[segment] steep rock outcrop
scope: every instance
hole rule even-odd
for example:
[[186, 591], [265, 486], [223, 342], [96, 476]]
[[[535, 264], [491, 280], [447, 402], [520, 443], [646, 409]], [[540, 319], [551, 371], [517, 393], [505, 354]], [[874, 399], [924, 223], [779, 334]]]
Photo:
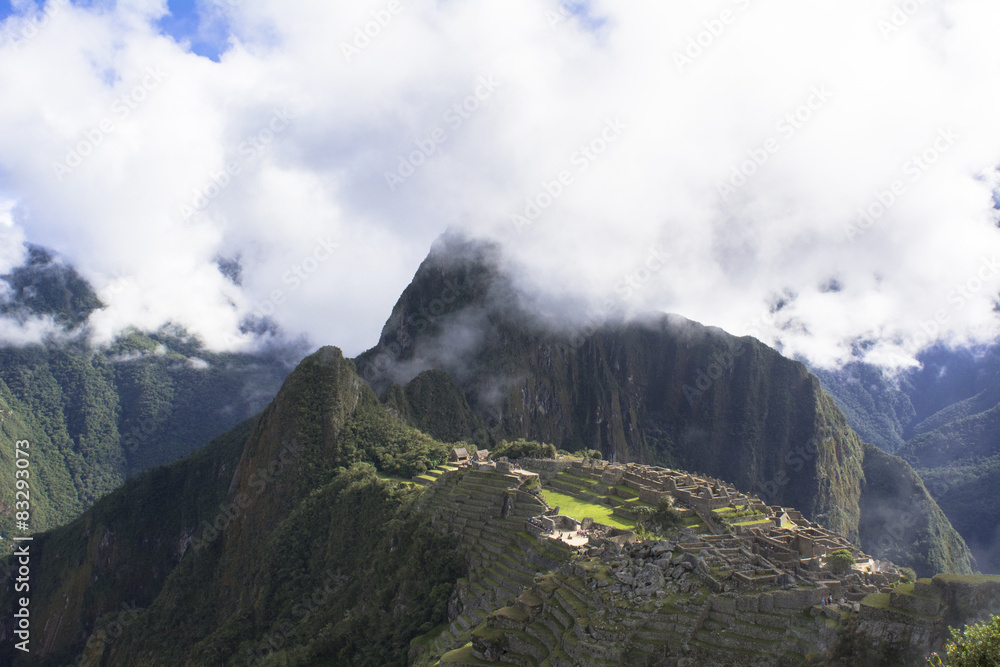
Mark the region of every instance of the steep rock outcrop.
[[[434, 247], [395, 306], [381, 334], [379, 344], [356, 359], [361, 375], [381, 392], [392, 383], [405, 384], [429, 369], [444, 371], [464, 391], [469, 404], [488, 425], [492, 438], [535, 438], [568, 450], [600, 449], [606, 458], [665, 465], [712, 474], [760, 496], [765, 502], [797, 507], [808, 517], [857, 541], [860, 536], [864, 450], [840, 411], [806, 368], [750, 337], [738, 338], [674, 315], [631, 322], [604, 322], [571, 330], [556, 329], [521, 305], [525, 299], [505, 268], [497, 246], [446, 236]], [[968, 553], [930, 543], [942, 536], [947, 542], [962, 541], [939, 511], [927, 510], [928, 542], [918, 547], [936, 570], [968, 572]], [[862, 549], [879, 556], [879, 544], [861, 539]], [[410, 404], [410, 420], [421, 420], [421, 409]], [[929, 507], [937, 508], [923, 489]]]

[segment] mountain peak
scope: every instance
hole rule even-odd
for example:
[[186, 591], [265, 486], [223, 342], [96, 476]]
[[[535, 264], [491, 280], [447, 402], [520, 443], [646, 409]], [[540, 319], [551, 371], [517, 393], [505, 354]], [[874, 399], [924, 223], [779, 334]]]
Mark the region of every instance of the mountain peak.
[[6, 282], [9, 290], [6, 300], [0, 303], [0, 314], [11, 316], [23, 321], [33, 316], [51, 315], [57, 323], [68, 328], [74, 328], [84, 323], [92, 312], [103, 306], [90, 284], [71, 266], [63, 262], [53, 251], [34, 244], [27, 244], [28, 255], [24, 264], [14, 269], [8, 274], [0, 276], [0, 280]]

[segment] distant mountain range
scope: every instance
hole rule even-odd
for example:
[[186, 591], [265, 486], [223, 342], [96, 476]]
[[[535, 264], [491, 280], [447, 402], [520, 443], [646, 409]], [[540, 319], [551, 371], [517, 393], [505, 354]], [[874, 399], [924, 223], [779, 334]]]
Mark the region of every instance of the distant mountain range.
[[265, 407], [301, 354], [298, 350], [276, 348], [261, 354], [213, 354], [179, 330], [152, 332], [126, 331], [109, 347], [95, 348], [80, 327], [101, 303], [87, 281], [45, 249], [32, 246], [25, 264], [0, 279], [8, 285], [0, 313], [22, 320], [48, 315], [68, 333], [33, 345], [0, 347], [0, 474], [5, 482], [0, 489], [0, 535], [8, 539], [14, 532], [14, 441], [25, 440], [32, 442], [32, 529], [43, 530], [67, 523], [132, 475], [182, 458]]
[[890, 375], [878, 368], [855, 362], [838, 371], [813, 370], [826, 390], [838, 403], [854, 430], [864, 439], [900, 456], [916, 468], [929, 491], [968, 544], [983, 571], [1000, 573], [1000, 508], [994, 500], [1000, 490], [1000, 347], [994, 346], [976, 350], [952, 350], [939, 347], [928, 350], [920, 356], [921, 368]]
[[[937, 400], [902, 389], [882, 391], [891, 381], [862, 366], [823, 379], [845, 412], [807, 368], [750, 337], [739, 338], [676, 316], [568, 328], [538, 317], [509, 274], [498, 246], [448, 234], [437, 242], [392, 310], [376, 346], [351, 361], [329, 346], [303, 359], [287, 377], [287, 350], [265, 355], [213, 355], [180, 332], [127, 332], [107, 349], [93, 349], [84, 339], [0, 350], [0, 474], [10, 475], [17, 439], [30, 439], [39, 454], [33, 479], [34, 527], [33, 559], [32, 614], [40, 639], [32, 664], [61, 665], [83, 657], [102, 665], [205, 664], [403, 664], [411, 640], [450, 618], [468, 567], [453, 539], [441, 533], [418, 508], [419, 490], [398, 483], [445, 461], [451, 443], [461, 441], [491, 447], [501, 440], [528, 438], [566, 450], [599, 449], [606, 458], [663, 465], [721, 478], [773, 505], [796, 507], [807, 518], [839, 532], [870, 554], [916, 569], [918, 575], [974, 572], [973, 556], [904, 454], [934, 482], [958, 471], [976, 471], [990, 448], [991, 381], [963, 397], [962, 382], [940, 379]], [[52, 268], [52, 257], [29, 266], [33, 280], [4, 279], [15, 289], [7, 312], [47, 312], [71, 327], [82, 323], [96, 296], [68, 267]], [[10, 535], [13, 479], [4, 478], [0, 530]], [[946, 500], [967, 486], [954, 482], [938, 496]], [[0, 624], [0, 640], [10, 639], [13, 626]], [[0, 607], [12, 602], [10, 589], [0, 592]], [[961, 434], [965, 449], [955, 450], [955, 434]]]

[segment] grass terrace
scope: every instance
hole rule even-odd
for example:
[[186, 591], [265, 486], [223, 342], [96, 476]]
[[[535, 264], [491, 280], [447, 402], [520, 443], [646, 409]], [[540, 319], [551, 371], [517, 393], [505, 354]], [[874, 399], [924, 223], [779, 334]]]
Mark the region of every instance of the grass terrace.
[[377, 477], [382, 480], [387, 481], [391, 481], [406, 484], [414, 484], [414, 482], [410, 479], [394, 476], [387, 475], [379, 472], [376, 472]]
[[861, 604], [867, 606], [880, 609], [888, 609], [890, 606], [890, 593], [871, 593], [861, 601]]
[[[613, 513], [614, 508], [628, 511], [638, 507], [654, 507], [640, 500], [636, 491], [624, 484], [608, 487], [594, 479], [564, 471], [557, 474], [553, 480], [559, 483], [560, 489], [544, 489], [543, 494], [551, 507], [559, 506], [562, 513], [579, 520], [588, 516], [600, 523], [620, 528], [635, 529], [636, 522], [624, 516], [620, 516]], [[708, 532], [700, 517], [696, 516], [682, 518], [682, 526], [700, 532]], [[751, 512], [745, 505], [741, 516], [747, 517], [743, 523], [765, 523], [767, 519], [760, 520], [759, 513]], [[576, 492], [596, 497], [599, 503], [574, 496]], [[722, 508], [723, 513], [728, 512], [735, 515], [736, 511], [731, 508]], [[720, 516], [720, 521], [726, 521], [724, 517]]]
[[569, 472], [564, 471], [558, 474], [561, 481], [563, 481], [586, 487], [590, 487], [595, 485], [597, 481], [591, 478], [587, 478], [573, 474]]
[[941, 574], [940, 574], [933, 578], [946, 582], [965, 584], [970, 585], [981, 584], [991, 582], [996, 583], [1000, 583], [1000, 575], [992, 575], [988, 574], [980, 575]]
[[689, 517], [684, 518], [680, 521], [682, 526], [696, 531], [705, 530], [705, 527], [700, 518], [697, 515]]
[[771, 519], [766, 517], [762, 518], [749, 517], [745, 520], [731, 521], [731, 525], [747, 526], [761, 524], [771, 523]]
[[466, 665], [491, 665], [495, 663], [486, 662], [476, 658], [472, 651], [471, 642], [459, 649], [454, 650], [447, 653], [441, 658], [440, 663], [443, 665], [456, 663]]
[[632, 530], [635, 526], [635, 522], [612, 514], [612, 508], [605, 505], [584, 500], [556, 491], [543, 489], [542, 494], [549, 506], [559, 508], [560, 513], [579, 521], [587, 517], [592, 517], [596, 522], [615, 527]]
[[391, 478], [387, 476], [379, 475], [382, 479], [392, 479], [400, 481], [405, 481], [427, 485], [436, 482], [445, 472], [457, 470], [457, 467], [445, 464], [442, 464], [422, 474], [417, 476], [409, 480], [403, 480], [400, 478]]

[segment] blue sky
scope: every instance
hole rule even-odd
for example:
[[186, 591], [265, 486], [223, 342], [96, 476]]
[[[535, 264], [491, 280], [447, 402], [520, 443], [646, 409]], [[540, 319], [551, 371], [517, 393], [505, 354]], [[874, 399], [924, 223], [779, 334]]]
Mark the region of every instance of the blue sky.
[[161, 19], [159, 23], [161, 31], [172, 36], [179, 42], [190, 41], [191, 45], [191, 51], [199, 55], [205, 56], [217, 61], [220, 53], [226, 47], [226, 36], [223, 25], [217, 22], [202, 24], [197, 5], [197, 0], [169, 0], [168, 5], [170, 14]]
[[[125, 326], [153, 329], [172, 321], [219, 348], [243, 345], [243, 318], [263, 312], [288, 333], [357, 353], [370, 345], [434, 239], [448, 227], [499, 240], [540, 311], [584, 324], [616, 302], [629, 314], [670, 311], [741, 334], [751, 334], [818, 365], [835, 365], [868, 340], [867, 361], [903, 366], [931, 339], [962, 345], [1000, 337], [995, 301], [1000, 290], [1000, 170], [1000, 88], [986, 85], [1000, 69], [1000, 52], [991, 46], [1000, 5], [979, 0], [928, 0], [909, 17], [893, 13], [898, 0], [845, 0], [840, 4], [721, 0], [705, 3], [665, 3], [660, 0], [509, 0], [477, 3], [407, 0], [387, 14], [388, 0], [242, 0], [56, 0], [89, 10], [63, 11], [26, 38], [15, 16], [0, 37], [0, 274], [17, 264], [3, 252], [22, 237], [64, 255], [100, 291], [128, 283], [88, 324], [105, 338]], [[12, 12], [38, 16], [32, 0], [0, 0], [0, 20]], [[44, 322], [25, 334], [0, 316], [0, 341], [43, 331]], [[240, 286], [219, 270], [219, 257], [241, 262]], [[154, 37], [142, 17], [168, 7], [157, 27], [172, 40]]]
[[[216, 61], [227, 44], [224, 24], [217, 21], [202, 23], [198, 7], [198, 0], [169, 0], [168, 5], [170, 13], [158, 22], [160, 31], [171, 36], [180, 43], [187, 41], [191, 44], [191, 51]], [[0, 20], [3, 20], [15, 13], [10, 0], [0, 0]], [[72, 4], [93, 4], [90, 2], [75, 2]], [[43, 2], [38, 5], [45, 6]]]

